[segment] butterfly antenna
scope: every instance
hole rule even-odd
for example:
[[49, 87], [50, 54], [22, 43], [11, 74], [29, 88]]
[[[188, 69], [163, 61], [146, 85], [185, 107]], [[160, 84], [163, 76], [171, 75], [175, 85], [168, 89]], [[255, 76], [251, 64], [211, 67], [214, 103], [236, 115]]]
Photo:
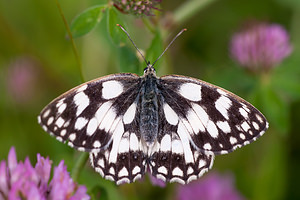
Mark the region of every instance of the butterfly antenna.
[[125, 32], [129, 39], [137, 50], [142, 57], [148, 66], [149, 63], [139, 49], [131, 38], [129, 34], [124, 28], [122, 28], [124, 27], [119, 24], [115, 24], [118, 26]]
[[188, 29], [183, 28], [185, 29], [183, 29], [176, 35], [165, 49], [161, 55], [153, 62], [152, 66], [154, 66], [154, 65], [162, 56], [168, 49], [171, 45], [177, 38], [178, 37], [185, 31]]

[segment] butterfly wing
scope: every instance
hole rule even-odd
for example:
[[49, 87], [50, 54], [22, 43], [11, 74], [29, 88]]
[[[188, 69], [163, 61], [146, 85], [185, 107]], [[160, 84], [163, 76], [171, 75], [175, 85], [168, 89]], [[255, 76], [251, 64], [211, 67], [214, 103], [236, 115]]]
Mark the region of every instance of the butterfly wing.
[[174, 75], [160, 77], [160, 91], [166, 103], [169, 107], [164, 112], [169, 123], [174, 123], [174, 119], [178, 119], [176, 126], [178, 131], [183, 129], [184, 136], [192, 145], [196, 149], [201, 152], [211, 152], [215, 154], [224, 154], [230, 152], [255, 140], [262, 135], [268, 127], [268, 123], [264, 116], [252, 105], [241, 98], [221, 88], [197, 79]]
[[[157, 139], [157, 141], [151, 149], [149, 159], [149, 166], [151, 174], [155, 177], [166, 182], [178, 182], [184, 184], [196, 179], [200, 177], [211, 168], [214, 160], [214, 155], [211, 153], [204, 153], [196, 150], [184, 134], [187, 130], [183, 127], [178, 128], [172, 124], [168, 123], [164, 114], [163, 110], [161, 110], [160, 115], [160, 122], [159, 133]], [[161, 101], [161, 105], [166, 102]]]
[[124, 125], [131, 116], [130, 113], [125, 113], [135, 100], [138, 94], [141, 81], [139, 76], [132, 74], [114, 74], [90, 81], [72, 89], [55, 99], [43, 109], [38, 117], [38, 121], [45, 131], [56, 137], [59, 141], [66, 142], [72, 147], [82, 151], [98, 151], [107, 148], [113, 137], [120, 139], [124, 133]]

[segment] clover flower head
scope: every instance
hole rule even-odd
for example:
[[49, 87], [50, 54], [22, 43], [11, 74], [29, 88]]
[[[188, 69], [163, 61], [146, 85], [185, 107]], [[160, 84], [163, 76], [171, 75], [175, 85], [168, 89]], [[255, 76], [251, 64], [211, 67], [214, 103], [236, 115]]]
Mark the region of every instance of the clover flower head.
[[128, 14], [132, 14], [138, 16], [153, 16], [153, 10], [160, 10], [156, 7], [159, 3], [160, 5], [161, 0], [113, 0], [114, 6], [119, 10], [124, 13]]
[[283, 59], [290, 55], [292, 51], [292, 47], [289, 40], [289, 35], [285, 29], [281, 26], [277, 24], [270, 24], [261, 23], [252, 25], [238, 33], [234, 34], [231, 40], [231, 45], [230, 49], [232, 57], [242, 66], [247, 68], [253, 71], [262, 70], [260, 69], [267, 70], [279, 65]]
[[23, 163], [22, 161], [18, 162], [17, 159], [14, 147], [12, 147], [9, 153], [7, 162], [3, 160], [0, 164], [0, 199], [21, 200], [19, 199], [42, 200], [87, 200], [91, 198], [86, 193], [85, 186], [76, 185], [70, 177], [62, 160], [54, 170], [53, 177], [49, 184], [52, 161], [37, 154], [37, 162], [34, 168], [27, 157]]
[[240, 200], [244, 199], [235, 188], [234, 185], [233, 177], [228, 174], [226, 175], [222, 175], [215, 173], [210, 173], [205, 177], [196, 181], [190, 183], [186, 185], [181, 185], [178, 187], [177, 194], [177, 199], [180, 200], [204, 200], [211, 199], [218, 200], [225, 199], [236, 200]]

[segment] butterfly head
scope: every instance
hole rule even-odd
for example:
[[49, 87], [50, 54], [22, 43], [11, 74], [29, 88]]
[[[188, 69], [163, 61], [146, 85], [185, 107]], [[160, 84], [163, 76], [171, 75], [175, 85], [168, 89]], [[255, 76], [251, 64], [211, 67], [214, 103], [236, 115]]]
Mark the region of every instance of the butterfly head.
[[147, 62], [147, 66], [144, 70], [144, 76], [151, 75], [156, 75], [156, 71], [152, 64], [149, 63], [151, 62]]

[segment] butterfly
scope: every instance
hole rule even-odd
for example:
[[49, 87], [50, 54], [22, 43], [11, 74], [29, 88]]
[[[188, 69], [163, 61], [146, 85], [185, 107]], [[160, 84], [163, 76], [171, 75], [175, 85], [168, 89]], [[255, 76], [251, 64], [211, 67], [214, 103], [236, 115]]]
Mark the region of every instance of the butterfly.
[[[226, 154], [255, 140], [263, 134], [268, 127], [268, 122], [261, 112], [245, 100], [222, 88], [194, 78], [176, 75], [157, 77], [153, 64], [147, 63], [143, 76], [130, 73], [113, 74], [84, 83], [68, 91], [55, 99], [43, 109], [38, 117], [38, 121], [44, 130], [57, 139], [80, 151], [90, 152], [90, 161], [92, 166], [101, 176], [118, 184], [134, 182], [149, 171], [153, 176], [166, 182], [177, 182], [184, 184], [200, 177], [212, 167], [215, 155]], [[179, 33], [169, 45], [175, 40]], [[128, 33], [124, 30], [130, 39]]]

